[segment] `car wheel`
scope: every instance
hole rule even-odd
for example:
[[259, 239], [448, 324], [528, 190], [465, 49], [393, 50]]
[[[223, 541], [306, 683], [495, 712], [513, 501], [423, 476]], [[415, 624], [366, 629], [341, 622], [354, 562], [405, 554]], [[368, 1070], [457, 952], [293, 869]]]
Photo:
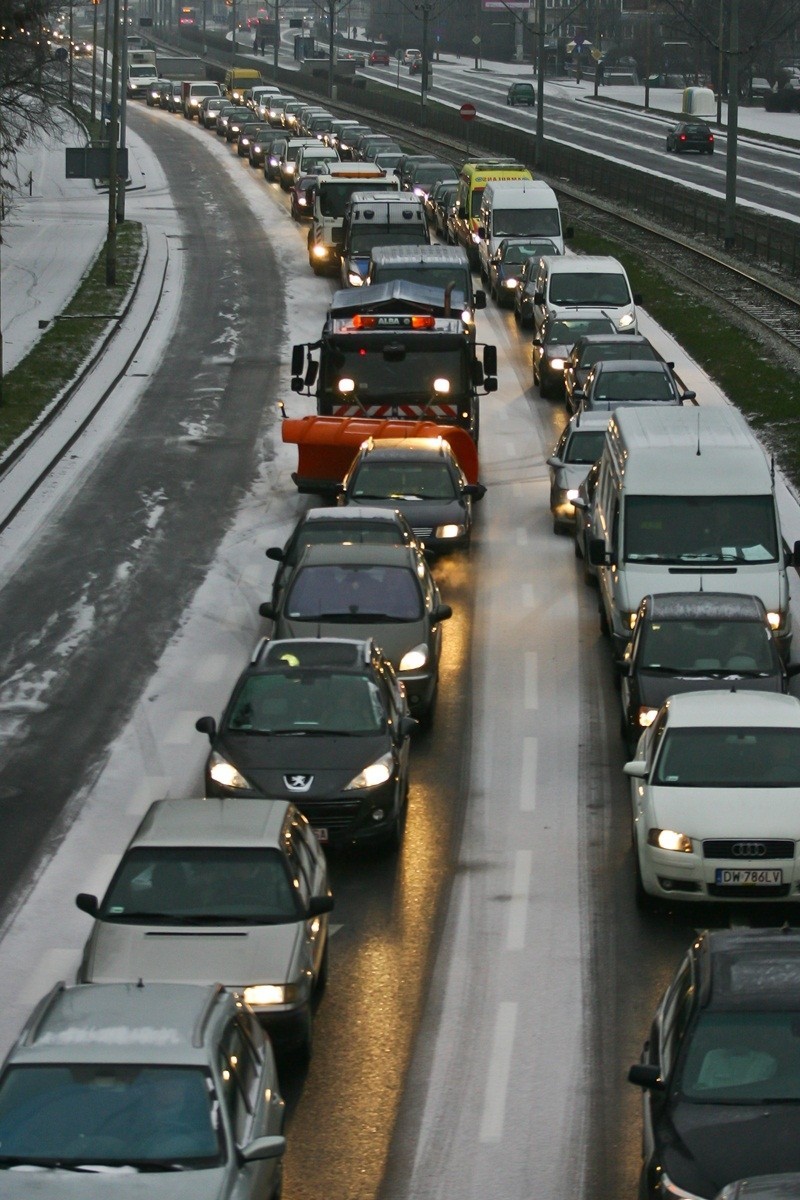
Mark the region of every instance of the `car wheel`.
[[329, 974], [329, 938], [326, 936], [326, 942], [315, 985], [315, 994], [320, 995], [324, 991], [327, 985]]
[[589, 563], [584, 554], [582, 554], [583, 562], [583, 579], [585, 584], [590, 587], [595, 587], [597, 584], [597, 579], [593, 572], [591, 571]]
[[538, 367], [538, 363], [536, 358], [534, 355], [532, 362], [532, 372], [533, 382], [535, 386], [540, 387], [540, 375]]
[[599, 606], [599, 627], [602, 636], [607, 638], [610, 637], [610, 628], [604, 606], [603, 607], [602, 601]]
[[672, 148], [668, 140], [666, 143], [666, 152], [669, 153], [672, 151]]

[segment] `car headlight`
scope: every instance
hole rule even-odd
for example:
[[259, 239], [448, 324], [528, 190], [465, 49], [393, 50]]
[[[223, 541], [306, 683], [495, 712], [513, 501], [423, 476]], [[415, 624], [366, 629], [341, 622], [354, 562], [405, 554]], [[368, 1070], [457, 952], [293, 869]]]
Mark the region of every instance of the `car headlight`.
[[243, 989], [244, 1000], [249, 1005], [255, 1007], [273, 1006], [300, 1003], [307, 998], [309, 990], [308, 979], [303, 979], [300, 983], [279, 985], [275, 984], [258, 984], [247, 986]]
[[317, 258], [323, 258], [327, 257], [327, 248], [323, 245], [319, 244], [315, 244], [312, 250], [313, 256]]
[[363, 283], [363, 279], [361, 275], [357, 272], [349, 272], [348, 276], [348, 280], [351, 286], [361, 286]]
[[475, 244], [479, 244], [482, 239], [477, 233], [473, 232], [471, 236], [472, 240]]
[[622, 611], [620, 615], [623, 626], [630, 629], [633, 629], [636, 622], [636, 617], [637, 615], [635, 611], [626, 612]]
[[452, 539], [464, 536], [466, 533], [466, 528], [464, 524], [454, 523], [445, 523], [434, 528], [434, 536], [439, 539]]
[[255, 143], [252, 148], [253, 148], [254, 153], [261, 153], [262, 148], [259, 144]]
[[775, 632], [781, 628], [782, 623], [782, 614], [778, 612], [769, 611], [771, 612], [767, 612], [767, 617], [770, 628]]
[[307, 198], [304, 196], [299, 196], [297, 201], [299, 206], [307, 206]]
[[623, 329], [631, 327], [635, 323], [635, 319], [634, 315], [630, 313], [626, 313], [619, 319], [619, 327]]
[[391, 753], [387, 753], [358, 773], [346, 786], [345, 791], [376, 787], [388, 781], [392, 776], [394, 765]]
[[217, 751], [213, 751], [210, 756], [208, 766], [209, 775], [213, 781], [223, 787], [252, 790], [251, 786], [244, 776], [230, 763], [221, 755]]
[[418, 670], [422, 668], [427, 664], [429, 657], [428, 647], [424, 644], [420, 644], [404, 654], [399, 665], [399, 671], [409, 671]]
[[570, 488], [565, 490], [565, 497], [568, 501], [573, 502], [578, 498], [579, 494], [579, 489], [575, 488]]
[[240, 145], [246, 146], [250, 144], [249, 140], [250, 139], [244, 136], [243, 136], [239, 138], [240, 142]]
[[[288, 162], [282, 165], [282, 170], [287, 174], [294, 174], [295, 166], [293, 162]], [[274, 160], [277, 162], [278, 160]]]
[[650, 828], [648, 832], [647, 841], [649, 845], [664, 850], [687, 853], [693, 853], [692, 839], [687, 835], [675, 831], [656, 828]]
[[517, 286], [517, 282], [516, 278], [511, 277], [504, 280], [502, 286], [509, 289], [515, 289]]
[[564, 366], [564, 359], [556, 357], [549, 360], [547, 364], [552, 371], [559, 372], [563, 372]]

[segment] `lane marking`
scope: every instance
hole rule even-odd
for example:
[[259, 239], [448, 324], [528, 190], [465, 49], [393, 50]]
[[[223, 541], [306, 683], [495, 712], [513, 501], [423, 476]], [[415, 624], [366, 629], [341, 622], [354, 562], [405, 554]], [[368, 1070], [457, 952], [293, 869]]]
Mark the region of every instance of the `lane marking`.
[[520, 787], [520, 812], [533, 812], [536, 808], [536, 785], [538, 761], [538, 738], [533, 735], [527, 735], [523, 741], [523, 748]]
[[534, 709], [538, 707], [538, 656], [536, 652], [532, 651], [525, 653], [524, 660], [524, 702], [526, 709]]
[[522, 603], [523, 607], [531, 609], [535, 606], [535, 595], [533, 585], [529, 583], [522, 584]]
[[516, 1002], [504, 1001], [498, 1007], [489, 1061], [479, 1139], [483, 1143], [500, 1141], [505, 1132], [505, 1115], [518, 1006]]
[[531, 850], [516, 851], [512, 884], [512, 898], [509, 905], [509, 918], [506, 943], [508, 950], [522, 950], [525, 945], [525, 940], [532, 873], [533, 859]]

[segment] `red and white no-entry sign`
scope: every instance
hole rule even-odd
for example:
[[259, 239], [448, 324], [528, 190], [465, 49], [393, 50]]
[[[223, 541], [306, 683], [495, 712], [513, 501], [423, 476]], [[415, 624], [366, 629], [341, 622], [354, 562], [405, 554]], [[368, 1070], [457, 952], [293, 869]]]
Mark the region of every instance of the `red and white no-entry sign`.
[[477, 112], [475, 105], [469, 102], [465, 102], [460, 107], [459, 112], [462, 119], [466, 121], [471, 121], [475, 119]]

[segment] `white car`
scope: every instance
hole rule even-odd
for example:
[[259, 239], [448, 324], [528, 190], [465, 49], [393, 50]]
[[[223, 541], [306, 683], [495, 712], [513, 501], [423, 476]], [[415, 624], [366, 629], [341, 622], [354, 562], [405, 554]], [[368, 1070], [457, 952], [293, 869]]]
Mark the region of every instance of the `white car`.
[[635, 758], [623, 768], [631, 783], [634, 858], [638, 898], [678, 901], [800, 900], [800, 701], [790, 695], [731, 690], [691, 692], [670, 697], [639, 741]]
[[310, 1050], [314, 1001], [326, 983], [328, 956], [328, 913], [333, 907], [324, 855], [306, 819], [287, 801], [232, 799], [158, 800], [149, 809], [122, 858], [102, 900], [84, 893], [77, 896], [77, 906], [96, 919], [86, 945], [78, 979], [81, 983], [134, 983], [141, 978], [151, 982], [178, 983], [222, 982], [229, 990], [239, 991], [279, 1045], [306, 1057]]

